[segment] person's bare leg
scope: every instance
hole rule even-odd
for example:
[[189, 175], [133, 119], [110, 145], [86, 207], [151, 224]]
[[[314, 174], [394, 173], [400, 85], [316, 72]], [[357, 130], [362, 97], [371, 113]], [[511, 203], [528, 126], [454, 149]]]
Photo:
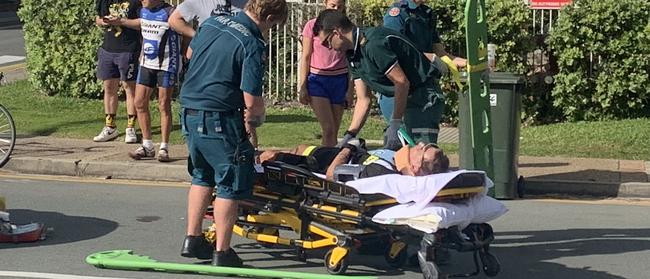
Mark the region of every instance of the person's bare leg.
[[106, 114], [110, 114], [115, 115], [117, 111], [118, 105], [118, 97], [117, 93], [119, 86], [119, 79], [112, 79], [103, 81], [104, 97], [104, 109]]
[[172, 127], [172, 122], [171, 103], [173, 88], [168, 88], [158, 87], [158, 95], [160, 116], [161, 130], [162, 143], [169, 143], [169, 139]]
[[222, 199], [217, 197], [213, 202], [214, 210], [214, 221], [216, 225], [216, 251], [226, 251], [230, 248], [230, 244], [232, 236], [232, 232], [237, 216], [238, 206], [239, 202], [235, 200]]
[[152, 88], [146, 86], [141, 84], [136, 84], [135, 102], [135, 106], [137, 113], [138, 123], [140, 127], [142, 134], [143, 140], [152, 140], [151, 129], [151, 124], [149, 106], [149, 101]]
[[329, 99], [320, 97], [311, 96], [311, 100], [310, 104], [318, 120], [321, 127], [322, 133], [321, 145], [325, 147], [334, 147], [337, 143], [337, 132], [334, 128], [334, 118]]
[[335, 135], [335, 141], [338, 134], [342, 120], [342, 116], [344, 112], [345, 108], [341, 105], [336, 105], [332, 104], [331, 107], [333, 115], [333, 128]]
[[135, 105], [135, 99], [136, 83], [133, 81], [126, 81], [128, 82], [123, 82], [123, 88], [125, 89], [126, 99], [126, 104], [127, 114], [130, 115], [136, 115], [137, 113]]
[[214, 189], [212, 187], [208, 187], [195, 185], [191, 185], [188, 195], [187, 220], [187, 228], [186, 235], [194, 236], [198, 236], [202, 234], [202, 226], [204, 215], [210, 202]]

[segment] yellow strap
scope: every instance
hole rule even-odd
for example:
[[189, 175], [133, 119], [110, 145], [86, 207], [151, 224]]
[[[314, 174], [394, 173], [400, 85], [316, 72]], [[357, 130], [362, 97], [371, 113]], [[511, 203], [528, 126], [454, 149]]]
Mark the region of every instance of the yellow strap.
[[457, 67], [450, 58], [450, 57], [445, 55], [441, 57], [441, 59], [447, 66], [449, 68], [452, 75], [452, 78], [460, 90], [464, 89], [463, 88], [463, 85], [460, 79], [460, 75], [459, 71]]
[[365, 160], [364, 161], [362, 164], [366, 166], [371, 164], [379, 160], [380, 158], [378, 156], [372, 155], [370, 156]]
[[318, 147], [316, 146], [310, 146], [306, 148], [303, 152], [302, 156], [308, 156]]
[[483, 71], [487, 69], [487, 62], [483, 62], [475, 65], [467, 64], [467, 71], [470, 72], [479, 72]]

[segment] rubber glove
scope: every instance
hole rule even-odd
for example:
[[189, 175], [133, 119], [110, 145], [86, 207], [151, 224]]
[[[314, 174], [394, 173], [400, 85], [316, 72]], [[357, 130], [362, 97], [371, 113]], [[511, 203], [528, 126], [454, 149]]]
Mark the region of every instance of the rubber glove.
[[346, 131], [341, 141], [337, 143], [336, 147], [339, 148], [340, 148], [356, 137], [356, 134], [352, 132], [348, 131]]
[[388, 127], [385, 132], [384, 137], [384, 148], [392, 150], [398, 150], [402, 147], [402, 143], [399, 138], [398, 132], [403, 122], [401, 119], [392, 119], [390, 122]]

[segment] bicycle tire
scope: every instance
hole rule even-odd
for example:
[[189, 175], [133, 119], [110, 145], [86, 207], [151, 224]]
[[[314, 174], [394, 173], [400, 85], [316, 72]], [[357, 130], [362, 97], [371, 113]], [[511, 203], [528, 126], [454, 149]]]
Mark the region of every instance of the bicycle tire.
[[4, 166], [7, 163], [14, 148], [16, 139], [16, 132], [15, 123], [12, 116], [8, 110], [4, 106], [0, 104], [0, 168]]

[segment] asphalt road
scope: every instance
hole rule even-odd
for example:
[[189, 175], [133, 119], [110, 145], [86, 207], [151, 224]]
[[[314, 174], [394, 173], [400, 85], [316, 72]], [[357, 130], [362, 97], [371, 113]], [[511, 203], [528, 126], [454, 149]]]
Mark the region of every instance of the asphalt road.
[[24, 33], [17, 17], [14, 12], [0, 12], [0, 66], [5, 66], [23, 62], [26, 55], [24, 37]]
[[8, 27], [0, 27], [0, 38], [3, 38], [0, 41], [0, 56], [8, 55], [15, 56], [25, 56], [24, 33], [19, 25], [15, 25]]
[[[185, 263], [195, 262], [178, 256], [181, 241], [184, 234], [184, 220], [187, 189], [185, 185], [117, 182], [68, 178], [38, 178], [0, 174], [0, 195], [5, 196], [13, 222], [20, 223], [34, 221], [43, 222], [54, 230], [45, 241], [28, 244], [0, 244], [0, 278], [68, 278], [72, 275], [83, 276], [123, 278], [202, 278], [206, 276], [108, 270], [95, 268], [84, 263], [85, 256], [98, 251], [120, 249], [129, 249], [162, 261]], [[497, 235], [492, 251], [502, 262], [502, 272], [497, 278], [556, 278], [589, 279], [648, 278], [650, 257], [650, 201], [599, 201], [522, 200], [505, 202], [511, 211], [492, 223]], [[297, 262], [290, 249], [265, 249], [235, 236], [235, 247], [247, 264], [256, 268], [321, 273], [326, 272], [322, 265], [322, 253], [312, 252], [307, 263]], [[375, 275], [385, 278], [422, 278], [417, 270], [390, 270], [380, 256], [359, 256], [353, 254], [349, 273], [359, 275]], [[446, 268], [456, 270], [462, 267], [470, 267], [468, 255], [452, 254], [454, 266]]]

